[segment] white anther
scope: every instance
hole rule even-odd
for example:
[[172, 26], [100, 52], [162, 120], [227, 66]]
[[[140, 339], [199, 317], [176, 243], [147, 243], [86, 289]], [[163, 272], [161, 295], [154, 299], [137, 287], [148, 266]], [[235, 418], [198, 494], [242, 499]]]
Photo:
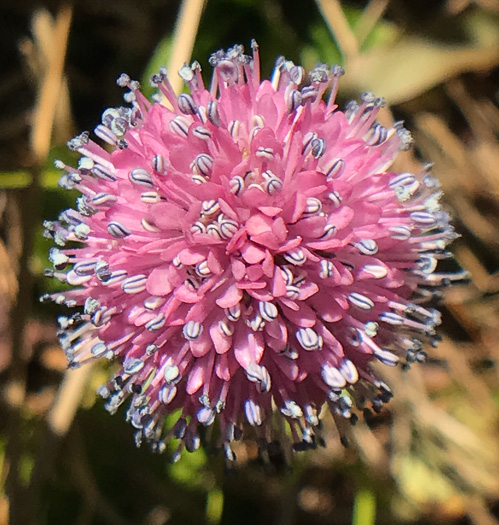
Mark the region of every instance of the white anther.
[[153, 332], [155, 332], [159, 330], [165, 325], [166, 321], [166, 319], [163, 313], [160, 313], [160, 314], [148, 322], [146, 323], [145, 327], [148, 331]]
[[292, 285], [288, 285], [287, 287], [286, 285], [286, 297], [293, 300], [298, 299], [300, 294], [300, 291], [298, 287]]
[[106, 193], [97, 193], [92, 199], [92, 205], [100, 207], [109, 207], [113, 205], [117, 200], [117, 196], [112, 194]]
[[255, 426], [260, 426], [262, 423], [262, 412], [260, 406], [250, 399], [248, 399], [244, 405], [245, 414], [248, 421], [250, 425]]
[[105, 354], [108, 350], [107, 346], [103, 343], [102, 342], [96, 344], [92, 346], [91, 351], [92, 355], [95, 357], [99, 357]]
[[165, 158], [160, 154], [157, 154], [153, 157], [152, 161], [152, 165], [153, 169], [161, 175], [164, 175], [166, 172], [167, 162]]
[[433, 273], [436, 269], [438, 262], [436, 258], [428, 256], [423, 256], [420, 260], [418, 264], [419, 267], [424, 274], [429, 274]]
[[379, 318], [380, 320], [392, 325], [397, 326], [403, 325], [405, 320], [406, 319], [402, 316], [396, 313], [392, 312], [385, 312], [381, 314], [380, 313]]
[[216, 223], [212, 223], [207, 226], [207, 230], [206, 230], [208, 234], [218, 239], [222, 239], [222, 236], [220, 230], [220, 226]]
[[244, 188], [245, 184], [243, 178], [239, 176], [234, 176], [230, 181], [230, 186], [231, 192], [235, 195], [239, 195], [242, 191]]
[[342, 202], [342, 198], [339, 193], [338, 191], [333, 191], [328, 194], [328, 197], [332, 202], [335, 207], [339, 207], [340, 206]]
[[374, 278], [379, 279], [386, 277], [388, 273], [388, 269], [386, 267], [379, 265], [372, 264], [368, 264], [363, 266], [362, 270], [371, 274]]
[[204, 127], [202, 126], [196, 126], [193, 131], [193, 135], [202, 140], [206, 141], [210, 140], [212, 136], [210, 131]]
[[206, 114], [209, 121], [215, 126], [219, 126], [220, 124], [220, 115], [218, 109], [218, 101], [216, 100], [212, 100], [207, 104], [206, 109]]
[[246, 321], [247, 325], [255, 332], [260, 331], [262, 331], [265, 325], [265, 320], [258, 314], [257, 314], [251, 319]]
[[91, 297], [87, 297], [87, 298], [84, 304], [84, 313], [88, 315], [91, 315], [96, 312], [101, 305], [99, 301]]
[[399, 359], [398, 356], [387, 350], [380, 349], [378, 348], [374, 348], [373, 350], [376, 357], [384, 364], [388, 366], [394, 366], [398, 363]]
[[[69, 257], [56, 248], [51, 248], [49, 251], [49, 258], [55, 268], [65, 267], [69, 261]], [[92, 267], [92, 273], [95, 266], [95, 261]], [[74, 269], [75, 270], [76, 273], [76, 265]], [[82, 263], [77, 263], [80, 264]]]
[[99, 123], [94, 129], [95, 135], [105, 142], [111, 145], [115, 145], [118, 139], [115, 133], [105, 126]]
[[320, 200], [314, 197], [309, 197], [306, 202], [306, 206], [304, 212], [305, 214], [310, 215], [316, 214], [320, 212], [322, 209], [322, 204]]
[[317, 413], [317, 409], [311, 405], [307, 403], [304, 407], [305, 418], [308, 423], [312, 426], [314, 427], [319, 425], [319, 419]]
[[281, 350], [278, 354], [290, 360], [294, 360], [298, 359], [299, 355], [299, 353], [288, 345], [286, 345], [283, 350]]
[[317, 350], [321, 349], [323, 345], [323, 341], [322, 336], [318, 335], [312, 328], [306, 327], [308, 328], [301, 328], [296, 331], [296, 338], [300, 345], [306, 350]]
[[282, 276], [287, 287], [288, 286], [292, 284], [294, 279], [294, 275], [290, 268], [286, 267], [288, 266], [282, 266], [281, 269]]
[[333, 276], [334, 272], [334, 266], [332, 262], [324, 259], [320, 262], [320, 268], [319, 276], [323, 279], [329, 278]]
[[274, 159], [274, 153], [272, 148], [268, 148], [261, 146], [259, 147], [258, 147], [256, 152], [255, 155], [260, 158], [264, 158], [270, 160]]
[[111, 221], [108, 225], [107, 229], [110, 235], [115, 238], [121, 239], [131, 234], [131, 232], [129, 229], [119, 222], [115, 221]]
[[397, 225], [399, 226], [395, 226], [389, 227], [390, 237], [396, 240], [406, 240], [410, 238], [412, 233], [412, 229], [410, 227], [403, 225]]
[[255, 114], [251, 119], [250, 123], [250, 127], [254, 128], [254, 127], [258, 128], [262, 128], [265, 127], [265, 120], [263, 116], [259, 114]]
[[248, 380], [254, 383], [258, 383], [260, 393], [264, 393], [269, 391], [271, 386], [271, 379], [268, 371], [265, 366], [259, 365], [255, 363], [250, 363], [245, 370]]
[[303, 412], [299, 405], [295, 401], [287, 400], [284, 406], [280, 410], [283, 415], [290, 418], [295, 419], [301, 418], [303, 416]]
[[88, 235], [91, 231], [89, 226], [85, 223], [81, 223], [74, 227], [74, 233], [76, 237], [77, 238], [81, 240], [86, 240]]
[[313, 132], [309, 131], [311, 132], [307, 132], [303, 139], [303, 145], [302, 152], [305, 156], [310, 152], [312, 141], [318, 138], [318, 137], [317, 133]]
[[310, 152], [314, 158], [318, 159], [323, 156], [326, 151], [326, 141], [322, 138], [315, 138], [311, 141], [310, 146]]
[[146, 355], [150, 356], [157, 352], [159, 349], [159, 347], [157, 345], [153, 344], [149, 344], [146, 348]]
[[195, 159], [191, 165], [191, 169], [196, 173], [201, 175], [205, 177], [209, 177], [211, 175], [213, 166], [213, 158], [209, 155], [204, 153], [200, 153], [202, 154], [197, 155]]
[[300, 91], [296, 89], [288, 89], [290, 87], [289, 85], [287, 89], [286, 88], [285, 98], [287, 105], [287, 110], [291, 113], [295, 111], [302, 103], [302, 96]]
[[325, 363], [322, 368], [321, 374], [324, 381], [328, 386], [336, 390], [343, 388], [346, 384], [346, 379], [336, 367], [328, 363]]
[[169, 126], [170, 131], [182, 137], [187, 137], [189, 128], [191, 124], [191, 120], [185, 116], [178, 116], [170, 121]]
[[337, 230], [336, 226], [332, 224], [326, 224], [324, 228], [324, 230], [321, 236], [320, 235], [320, 239], [328, 239], [332, 237], [336, 234]]
[[164, 370], [164, 376], [165, 382], [169, 385], [173, 385], [179, 382], [181, 378], [180, 371], [177, 365], [167, 365]]
[[200, 323], [192, 320], [188, 322], [183, 326], [183, 334], [186, 339], [190, 341], [194, 341], [198, 339], [201, 335], [203, 331], [203, 325]]
[[259, 310], [262, 317], [265, 321], [271, 322], [275, 320], [278, 316], [278, 309], [273, 303], [269, 302], [263, 302], [263, 301], [259, 303]]
[[140, 371], [144, 366], [144, 362], [137, 358], [129, 357], [124, 360], [123, 365], [123, 369], [125, 374], [131, 375], [136, 373]]
[[195, 270], [196, 274], [200, 276], [201, 277], [205, 277], [211, 275], [211, 270], [209, 269], [207, 261], [202, 261], [196, 265]]
[[157, 233], [161, 231], [161, 229], [155, 225], [151, 223], [148, 219], [144, 218], [141, 221], [141, 225], [144, 230], [151, 232]]
[[194, 115], [197, 111], [197, 107], [193, 99], [188, 93], [182, 93], [178, 96], [177, 101], [178, 105], [181, 112], [187, 115]]
[[278, 178], [277, 177], [273, 177], [266, 180], [264, 184], [265, 190], [269, 195], [273, 195], [280, 191], [282, 189], [283, 185], [282, 181]]
[[196, 415], [198, 422], [205, 426], [207, 426], [211, 425], [214, 421], [216, 416], [216, 411], [208, 407], [202, 407], [197, 413]]
[[364, 295], [357, 292], [353, 292], [348, 295], [348, 299], [351, 304], [361, 310], [368, 311], [372, 310], [374, 307], [374, 303], [371, 299]]
[[365, 324], [364, 331], [367, 336], [371, 338], [375, 338], [377, 334], [379, 329], [379, 324], [375, 322], [371, 321], [370, 321]]
[[142, 274], [126, 278], [122, 283], [121, 287], [124, 292], [128, 294], [134, 294], [142, 292], [146, 289], [147, 276]]
[[197, 184], [202, 184], [208, 181], [208, 179], [199, 174], [193, 174], [191, 177], [192, 181]]
[[228, 129], [229, 132], [234, 139], [238, 137], [239, 133], [240, 125], [240, 121], [236, 120], [232, 120], [229, 124]]
[[172, 402], [175, 397], [177, 392], [177, 388], [174, 386], [166, 386], [162, 388], [161, 388], [158, 394], [158, 398], [160, 402], [166, 405], [167, 405]]
[[228, 319], [221, 319], [223, 320], [219, 321], [219, 325], [220, 330], [225, 336], [229, 337], [233, 335], [234, 331], [234, 326], [230, 323]]
[[386, 127], [378, 123], [375, 123], [366, 134], [364, 137], [366, 143], [371, 146], [376, 146], [380, 145], [385, 142], [388, 137], [388, 131]]
[[416, 223], [423, 226], [428, 227], [434, 226], [436, 223], [436, 219], [433, 213], [416, 211], [411, 213], [410, 214], [411, 219]]
[[215, 214], [219, 212], [220, 210], [220, 206], [217, 200], [207, 200], [202, 202], [202, 214], [207, 216]]
[[153, 188], [154, 186], [151, 174], [146, 170], [142, 168], [137, 168], [129, 172], [129, 180], [133, 183], [144, 186]]
[[163, 305], [165, 301], [165, 297], [155, 296], [151, 296], [144, 300], [144, 305], [147, 310], [153, 311]]
[[206, 233], [206, 227], [202, 222], [198, 221], [196, 221], [191, 227], [190, 231], [194, 234], [202, 234]]
[[229, 321], [231, 321], [235, 322], [240, 318], [241, 312], [240, 308], [239, 303], [229, 308], [225, 309], [226, 316]]
[[297, 248], [291, 251], [287, 252], [286, 251], [283, 255], [286, 260], [290, 263], [294, 265], [300, 266], [304, 264], [307, 260], [307, 259], [304, 253], [300, 248]]
[[140, 198], [142, 202], [149, 204], [153, 204], [158, 202], [160, 201], [160, 197], [158, 193], [154, 191], [150, 191], [152, 192], [146, 192], [142, 193]]
[[232, 238], [239, 229], [239, 226], [237, 222], [231, 219], [223, 218], [219, 223], [219, 230], [221, 235], [223, 239], [228, 239]]
[[336, 159], [330, 164], [328, 169], [326, 171], [326, 177], [327, 181], [329, 181], [340, 176], [343, 172], [345, 168], [345, 161], [342, 159]]
[[373, 255], [377, 253], [378, 251], [378, 246], [376, 242], [374, 240], [370, 239], [364, 239], [359, 242], [355, 244], [355, 246], [362, 254], [367, 255]]
[[351, 385], [357, 382], [359, 378], [358, 371], [355, 365], [348, 359], [344, 359], [340, 366], [339, 371]]

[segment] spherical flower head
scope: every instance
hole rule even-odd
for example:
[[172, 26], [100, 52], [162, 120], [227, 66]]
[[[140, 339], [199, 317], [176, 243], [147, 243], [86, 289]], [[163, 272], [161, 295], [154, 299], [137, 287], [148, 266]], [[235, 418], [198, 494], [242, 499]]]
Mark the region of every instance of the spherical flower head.
[[[399, 122], [388, 129], [375, 121], [383, 100], [365, 93], [360, 104], [350, 103], [344, 111], [338, 110], [334, 100], [343, 69], [320, 64], [310, 73], [280, 57], [270, 80], [260, 81], [258, 46], [252, 42], [252, 57], [245, 55], [242, 46], [215, 53], [209, 61], [214, 71], [210, 88], [204, 86], [197, 62], [179, 72], [191, 92], [175, 95], [164, 70], [151, 79], [164, 103], [148, 101], [131, 78], [122, 74], [117, 83], [130, 89], [125, 98], [132, 106], [107, 109], [94, 133], [111, 146], [109, 153], [83, 133], [68, 144], [82, 155], [77, 169], [57, 163], [66, 171], [60, 184], [81, 191], [77, 209], [64, 211], [57, 222], [46, 222], [46, 232], [64, 249], [52, 248], [50, 256], [55, 268], [48, 273], [75, 287], [45, 298], [80, 310], [71, 317], [60, 317], [60, 340], [72, 368], [102, 357], [119, 363], [121, 369], [100, 391], [112, 413], [129, 397], [128, 419], [137, 430], [137, 441], [148, 440], [159, 451], [172, 436], [190, 452], [199, 446], [198, 427], [219, 425], [219, 444], [230, 462], [234, 457], [230, 442], [240, 438], [246, 420], [263, 443], [274, 438], [273, 406], [288, 423], [295, 450], [312, 448], [322, 441], [318, 433], [320, 408], [327, 403], [341, 432], [355, 409], [368, 402], [377, 410], [392, 394], [372, 367], [374, 361], [393, 367], [402, 357], [406, 364], [424, 357], [422, 342], [434, 342], [439, 313], [420, 304], [453, 277], [435, 272], [437, 260], [448, 256], [445, 247], [454, 236], [447, 213], [440, 209], [438, 184], [425, 168], [421, 173], [392, 173], [389, 168], [398, 152], [409, 148], [412, 138]], [[166, 429], [165, 417], [175, 412], [176, 422]]]

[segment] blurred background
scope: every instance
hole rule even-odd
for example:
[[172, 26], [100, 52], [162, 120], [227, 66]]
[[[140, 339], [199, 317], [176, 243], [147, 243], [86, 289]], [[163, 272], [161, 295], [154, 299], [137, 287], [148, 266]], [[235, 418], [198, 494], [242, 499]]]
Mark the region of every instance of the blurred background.
[[[499, 523], [499, 386], [497, 360], [499, 356], [499, 145], [499, 2], [495, 0], [191, 0], [80, 0], [71, 4], [53, 0], [2, 0], [0, 11], [0, 311], [0, 523], [27, 525], [301, 524], [408, 525], [453, 524], [493, 525]], [[445, 203], [461, 236], [452, 247], [459, 265], [471, 271], [472, 283], [443, 291], [442, 344], [429, 352], [428, 362], [407, 372], [398, 367], [385, 373], [396, 395], [384, 411], [354, 426], [349, 448], [341, 446], [331, 418], [325, 417], [327, 448], [295, 455], [292, 468], [268, 472], [256, 459], [256, 445], [250, 442], [239, 445], [237, 472], [224, 473], [223, 460], [201, 449], [172, 465], [169, 451], [162, 455], [135, 448], [131, 427], [124, 421], [124, 411], [109, 417], [95, 391], [111, 372], [100, 365], [69, 372], [55, 335], [58, 307], [38, 304], [38, 295], [57, 286], [44, 276], [50, 242], [41, 236], [41, 222], [74, 205], [76, 195], [60, 189], [53, 160], [58, 157], [73, 165], [78, 160], [67, 151], [65, 142], [80, 130], [93, 130], [105, 108], [122, 104], [122, 92], [114, 82], [122, 71], [142, 80], [145, 93], [151, 93], [147, 80], [163, 63], [175, 71], [192, 56], [201, 63], [207, 76], [209, 53], [239, 43], [248, 44], [255, 37], [261, 48], [263, 78], [270, 74], [275, 58], [281, 54], [310, 70], [318, 61], [345, 65], [347, 72], [340, 85], [340, 106], [364, 91], [373, 91], [390, 103], [380, 119], [388, 123], [402, 118], [414, 135], [417, 146], [397, 159], [395, 171], [415, 171], [422, 161], [431, 161], [445, 192]]]

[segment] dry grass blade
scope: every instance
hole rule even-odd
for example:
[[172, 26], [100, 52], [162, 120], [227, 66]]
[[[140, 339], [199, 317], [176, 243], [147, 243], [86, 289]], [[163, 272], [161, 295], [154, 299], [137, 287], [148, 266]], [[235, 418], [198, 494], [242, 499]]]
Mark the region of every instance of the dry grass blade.
[[60, 386], [55, 402], [48, 415], [48, 422], [50, 430], [56, 435], [60, 437], [64, 436], [67, 432], [72, 422], [77, 409], [78, 409], [88, 378], [92, 370], [92, 366], [87, 366], [74, 370], [69, 369], [65, 373], [64, 378]]
[[477, 13], [466, 18], [466, 28], [471, 44], [461, 44], [453, 46], [435, 43], [420, 37], [404, 36], [386, 46], [378, 46], [361, 55], [352, 63], [342, 84], [343, 88], [355, 91], [370, 91], [382, 94], [392, 105], [412, 99], [433, 87], [463, 72], [486, 71], [496, 66], [499, 62], [499, 34], [496, 23], [485, 15]]
[[389, 4], [390, 0], [371, 0], [363, 12], [361, 17], [353, 30], [360, 48], [364, 42], [376, 25], [384, 13]]
[[[186, 63], [190, 60], [201, 17], [206, 0], [183, 0], [175, 28], [173, 42], [172, 52], [170, 62], [168, 65], [169, 70], [175, 73]], [[172, 74], [170, 78], [171, 83], [176, 93], [180, 92], [184, 81], [176, 74]]]
[[340, 3], [338, 0], [316, 0], [319, 8], [326, 22], [331, 33], [343, 55], [347, 65], [357, 58], [359, 51], [359, 45], [355, 35], [351, 29], [346, 18]]

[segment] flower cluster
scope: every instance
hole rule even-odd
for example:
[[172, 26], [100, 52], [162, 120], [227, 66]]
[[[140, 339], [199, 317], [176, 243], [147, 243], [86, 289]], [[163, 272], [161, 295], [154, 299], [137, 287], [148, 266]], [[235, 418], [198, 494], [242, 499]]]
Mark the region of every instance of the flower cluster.
[[[273, 406], [288, 423], [295, 450], [311, 448], [318, 444], [319, 411], [327, 403], [341, 432], [346, 420], [355, 420], [354, 405], [378, 408], [392, 396], [390, 390], [370, 366], [374, 360], [393, 367], [401, 358], [407, 363], [424, 358], [423, 342], [433, 343], [440, 313], [420, 305], [453, 276], [435, 272], [438, 260], [449, 256], [444, 247], [455, 237], [447, 213], [440, 209], [438, 182], [427, 173], [394, 173], [388, 170], [398, 152], [411, 146], [411, 136], [399, 122], [388, 128], [375, 121], [384, 101], [367, 93], [340, 112], [334, 102], [342, 67], [320, 64], [307, 75], [303, 68], [279, 57], [270, 81], [260, 81], [258, 46], [253, 41], [251, 58], [240, 45], [211, 55], [214, 72], [210, 86], [205, 88], [197, 62], [179, 72], [191, 92], [175, 95], [164, 69], [151, 79], [164, 103], [147, 101], [136, 82], [122, 74], [117, 83], [129, 89], [124, 99], [132, 106], [106, 109], [94, 134], [112, 147], [106, 150], [83, 134], [70, 141], [68, 146], [82, 155], [77, 169], [58, 163], [65, 172], [60, 185], [80, 190], [77, 209], [64, 211], [56, 222], [46, 221], [46, 232], [61, 248], [51, 248], [52, 275], [74, 288], [42, 298], [80, 309], [70, 317], [59, 317], [61, 343], [72, 368], [102, 357], [120, 363], [120, 370], [100, 391], [112, 413], [129, 397], [128, 419], [137, 430], [137, 441], [148, 440], [159, 451], [171, 437], [180, 439], [180, 449], [195, 450], [199, 445], [198, 427], [219, 423], [219, 444], [229, 461], [234, 458], [230, 442], [240, 438], [245, 419], [264, 443], [275, 436]], [[176, 413], [176, 421], [166, 429], [165, 416]]]

